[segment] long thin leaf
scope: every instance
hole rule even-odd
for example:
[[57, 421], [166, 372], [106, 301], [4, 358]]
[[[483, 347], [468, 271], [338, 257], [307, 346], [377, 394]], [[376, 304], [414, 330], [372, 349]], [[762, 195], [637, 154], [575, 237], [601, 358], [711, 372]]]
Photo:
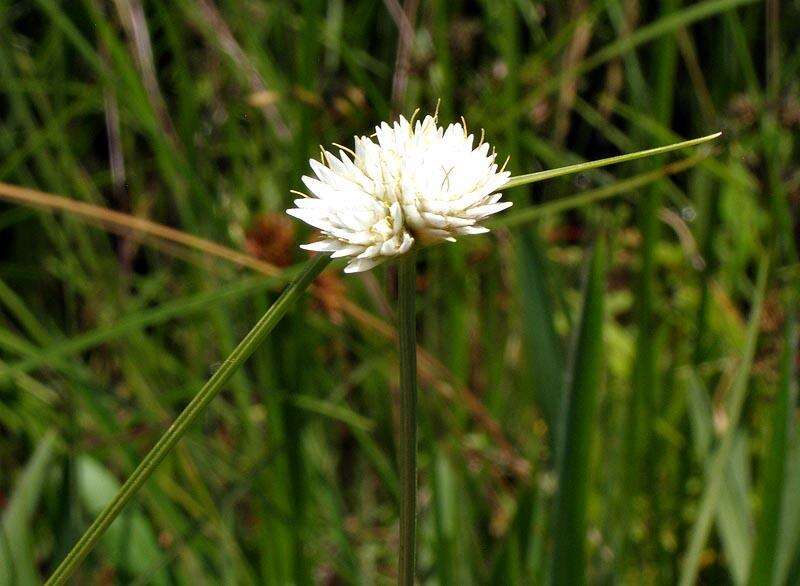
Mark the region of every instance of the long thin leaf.
[[308, 260], [303, 272], [281, 295], [244, 338], [215, 373], [180, 414], [121, 487], [118, 493], [87, 530], [45, 583], [54, 585], [65, 583], [88, 553], [157, 467], [172, 450], [191, 425], [216, 396], [239, 367], [247, 360], [285, 314], [328, 264], [331, 260], [323, 254]]
[[527, 344], [531, 376], [534, 386], [533, 393], [546, 416], [547, 422], [555, 438], [564, 384], [564, 365], [563, 350], [555, 329], [553, 307], [547, 285], [546, 258], [535, 233], [531, 230], [521, 230], [517, 256], [519, 265], [518, 274], [525, 337]]
[[[752, 523], [748, 499], [750, 485], [747, 471], [749, 470], [747, 440], [743, 433], [739, 433], [734, 443], [732, 455], [725, 472], [725, 481], [722, 487], [716, 513], [716, 522], [723, 548], [729, 561], [735, 584], [742, 584], [746, 582], [752, 547]], [[694, 447], [698, 461], [706, 464], [706, 468], [710, 467], [712, 442], [714, 432], [712, 407], [708, 392], [695, 372], [689, 374], [688, 389], [688, 414], [690, 418]]]
[[33, 455], [17, 480], [12, 496], [4, 511], [0, 525], [0, 584], [13, 584], [21, 586], [34, 586], [40, 583], [35, 561], [31, 532], [31, 522], [44, 486], [50, 463], [55, 452], [56, 434], [50, 431], [39, 443]]
[[512, 177], [503, 188], [508, 189], [561, 176], [577, 173], [606, 166], [653, 156], [699, 145], [713, 140], [721, 136], [723, 132], [718, 132], [713, 134], [673, 144], [640, 151], [576, 164], [558, 168]]
[[562, 404], [561, 447], [558, 451], [558, 489], [554, 522], [555, 534], [551, 581], [556, 586], [579, 586], [586, 583], [586, 545], [587, 505], [590, 482], [590, 459], [592, 439], [595, 432], [597, 396], [602, 380], [605, 246], [601, 237], [596, 245], [589, 267], [581, 316], [574, 340], [567, 392]]
[[56, 360], [65, 356], [82, 352], [111, 340], [116, 339], [135, 331], [194, 313], [206, 310], [210, 307], [262, 291], [275, 284], [275, 280], [256, 277], [236, 282], [214, 291], [204, 292], [184, 298], [173, 300], [155, 308], [150, 308], [131, 314], [109, 326], [105, 326], [79, 335], [71, 339], [60, 341], [42, 350], [37, 354], [7, 368], [0, 368], [0, 376], [12, 376], [27, 372], [44, 365], [51, 365]]
[[707, 153], [701, 153], [644, 173], [601, 187], [584, 191], [544, 202], [534, 206], [526, 207], [513, 211], [487, 223], [491, 227], [514, 226], [557, 213], [589, 205], [628, 192], [635, 190], [672, 174], [681, 172], [708, 158]]
[[782, 500], [788, 465], [789, 444], [793, 427], [794, 411], [796, 402], [797, 384], [794, 362], [797, 350], [797, 324], [795, 315], [791, 311], [787, 320], [783, 352], [781, 360], [781, 377], [775, 404], [772, 410], [771, 438], [768, 442], [761, 485], [761, 513], [758, 525], [758, 531], [749, 582], [752, 586], [773, 584], [776, 570], [776, 554], [782, 519]]
[[707, 472], [705, 489], [700, 503], [698, 515], [691, 532], [690, 542], [682, 565], [680, 582], [680, 586], [692, 586], [696, 581], [702, 550], [708, 537], [713, 516], [717, 506], [741, 413], [747, 389], [749, 377], [754, 355], [768, 271], [768, 257], [764, 256], [759, 266], [757, 285], [747, 330], [747, 334], [741, 360], [731, 390], [731, 394], [727, 414], [727, 428], [713, 457], [712, 462]]

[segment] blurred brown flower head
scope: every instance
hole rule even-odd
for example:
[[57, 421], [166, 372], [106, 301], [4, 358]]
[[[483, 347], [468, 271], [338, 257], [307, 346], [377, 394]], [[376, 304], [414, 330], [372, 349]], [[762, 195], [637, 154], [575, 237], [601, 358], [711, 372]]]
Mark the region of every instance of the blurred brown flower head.
[[245, 245], [248, 252], [256, 257], [279, 267], [285, 267], [292, 264], [295, 247], [294, 223], [283, 214], [274, 212], [258, 215], [246, 233]]

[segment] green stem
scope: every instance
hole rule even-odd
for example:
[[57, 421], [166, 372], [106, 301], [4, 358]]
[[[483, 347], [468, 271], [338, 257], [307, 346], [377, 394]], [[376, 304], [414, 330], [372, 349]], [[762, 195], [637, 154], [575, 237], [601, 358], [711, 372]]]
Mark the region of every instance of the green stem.
[[398, 304], [400, 371], [400, 431], [399, 438], [400, 506], [399, 585], [404, 586], [412, 586], [414, 582], [415, 564], [416, 499], [417, 493], [416, 462], [416, 443], [417, 375], [416, 352], [415, 287], [416, 276], [415, 265], [415, 253], [413, 249], [399, 260], [398, 289]]
[[309, 261], [303, 271], [294, 282], [290, 284], [228, 357], [220, 367], [185, 408], [125, 482], [119, 491], [79, 540], [46, 582], [46, 586], [60, 585], [65, 583], [111, 524], [186, 432], [191, 425], [220, 391], [231, 377], [253, 353], [260, 344], [290, 308], [331, 260], [327, 255], [319, 255]]
[[634, 190], [670, 175], [681, 172], [708, 158], [708, 153], [700, 153], [695, 155], [647, 172], [594, 189], [581, 191], [575, 194], [546, 201], [534, 206], [523, 207], [515, 212], [504, 214], [485, 223], [488, 228], [509, 227], [517, 226], [540, 218], [600, 201]]
[[710, 135], [664, 146], [596, 160], [538, 172], [513, 177], [503, 186], [504, 190], [557, 177], [581, 172], [606, 166], [652, 156], [698, 145], [715, 139], [721, 136], [721, 131]]

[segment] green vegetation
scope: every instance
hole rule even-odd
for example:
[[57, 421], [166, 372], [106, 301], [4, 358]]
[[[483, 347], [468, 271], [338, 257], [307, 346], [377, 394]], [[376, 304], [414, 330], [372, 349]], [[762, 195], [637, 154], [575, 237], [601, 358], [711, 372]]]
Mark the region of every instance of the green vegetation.
[[[209, 406], [155, 461], [165, 458], [78, 568], [75, 583], [390, 584], [397, 580], [402, 447], [398, 444], [400, 389], [396, 341], [397, 265], [386, 265], [360, 276], [344, 276], [335, 262], [295, 306], [276, 305], [283, 316], [263, 343], [236, 346], [306, 263], [304, 227], [282, 214], [320, 144], [343, 143], [396, 113], [438, 108], [444, 122], [463, 114], [471, 129], [482, 129], [516, 176], [542, 171], [653, 147], [725, 130], [721, 140], [695, 148], [510, 189], [514, 207], [491, 221], [492, 233], [424, 250], [416, 258], [419, 407], [418, 581], [427, 584], [795, 584], [800, 582], [800, 445], [797, 406], [800, 175], [797, 152], [800, 123], [798, 6], [773, 0], [496, 2], [178, 0], [174, 2], [0, 1], [0, 515], [0, 584], [36, 584], [48, 577], [192, 399]], [[234, 372], [221, 361], [255, 350], [247, 364]]]

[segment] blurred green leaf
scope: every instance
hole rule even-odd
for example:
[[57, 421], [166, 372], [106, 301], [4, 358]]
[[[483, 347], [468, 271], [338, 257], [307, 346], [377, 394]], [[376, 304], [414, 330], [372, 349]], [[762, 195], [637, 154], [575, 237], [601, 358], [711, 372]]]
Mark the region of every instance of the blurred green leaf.
[[785, 507], [793, 505], [784, 500], [787, 473], [790, 469], [790, 455], [789, 444], [794, 435], [797, 388], [797, 378], [795, 364], [797, 353], [797, 325], [795, 308], [789, 307], [781, 359], [781, 377], [778, 386], [772, 413], [769, 439], [763, 467], [760, 490], [761, 512], [758, 521], [758, 530], [749, 581], [751, 586], [779, 584], [776, 573], [778, 558], [787, 557], [777, 551], [780, 544], [781, 528]]
[[547, 261], [534, 228], [519, 230], [519, 242], [516, 248], [518, 263], [518, 275], [524, 332], [528, 350], [528, 359], [534, 396], [541, 406], [553, 438], [558, 437], [558, 422], [564, 389], [564, 361], [561, 341], [555, 331], [553, 306], [547, 280]]
[[[146, 577], [149, 583], [163, 585], [170, 584], [167, 575], [156, 534], [148, 520], [138, 511], [132, 510], [122, 514], [112, 523], [100, 544], [104, 557], [110, 560], [113, 566], [127, 573], [131, 577]], [[114, 476], [97, 461], [87, 456], [80, 456], [77, 461], [78, 493], [86, 509], [92, 517], [96, 517], [118, 492], [120, 485]]]
[[55, 450], [57, 437], [55, 432], [49, 432], [39, 442], [32, 456], [17, 478], [12, 495], [3, 513], [0, 535], [0, 584], [12, 584], [20, 586], [33, 586], [41, 582], [38, 575], [32, 531], [33, 516], [38, 505]]
[[554, 546], [550, 583], [560, 586], [578, 586], [587, 582], [587, 510], [591, 471], [591, 456], [593, 438], [596, 432], [596, 416], [597, 398], [602, 381], [603, 332], [605, 273], [605, 244], [602, 236], [597, 239], [589, 264], [580, 319], [575, 334], [570, 361], [569, 376], [566, 386], [567, 391], [561, 406], [562, 421], [559, 440], [561, 448], [557, 453], [558, 487], [554, 520]]
[[[730, 562], [735, 584], [742, 584], [746, 581], [752, 548], [752, 523], [749, 498], [750, 491], [749, 474], [748, 442], [746, 436], [740, 432], [735, 438], [730, 461], [725, 473], [725, 481], [721, 489], [716, 515], [716, 521], [724, 549]], [[694, 449], [698, 459], [707, 469], [711, 464], [711, 451], [714, 432], [712, 408], [708, 393], [696, 373], [691, 371], [688, 383], [689, 413], [694, 441]]]
[[726, 414], [726, 428], [706, 470], [704, 490], [686, 554], [683, 561], [680, 580], [681, 586], [692, 586], [695, 582], [699, 569], [700, 557], [709, 533], [712, 518], [717, 508], [726, 472], [730, 459], [747, 390], [759, 329], [768, 271], [769, 261], [768, 256], [763, 256], [759, 266], [756, 288], [752, 303], [746, 338], [740, 362], [730, 389], [730, 395]]

